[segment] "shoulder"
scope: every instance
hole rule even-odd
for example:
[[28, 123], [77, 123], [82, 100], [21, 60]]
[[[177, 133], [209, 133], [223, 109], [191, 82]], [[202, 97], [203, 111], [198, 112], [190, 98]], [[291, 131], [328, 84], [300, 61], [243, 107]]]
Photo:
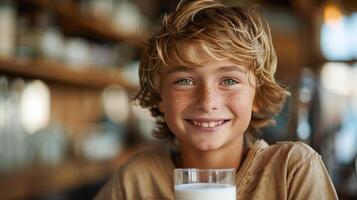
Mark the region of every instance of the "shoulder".
[[[336, 199], [336, 194], [331, 180], [319, 154], [309, 146], [301, 142], [279, 142], [273, 145], [269, 145], [263, 141], [258, 141], [252, 148], [251, 154], [254, 154], [248, 170], [247, 176], [254, 177], [257, 182], [264, 181], [266, 188], [269, 188], [269, 191], [274, 190], [282, 196], [288, 197], [288, 199]], [[273, 187], [278, 186], [277, 189]]]
[[312, 156], [317, 154], [317, 152], [312, 148], [308, 145], [302, 142], [299, 142], [285, 141], [274, 143], [276, 144], [268, 145], [265, 141], [261, 140], [256, 142], [255, 147], [257, 151], [258, 154], [280, 154], [303, 158]]
[[[163, 145], [158, 147], [152, 147], [137, 153], [133, 156], [123, 165], [119, 168], [115, 174], [98, 195], [96, 199], [144, 199], [147, 197], [151, 197], [160, 195], [165, 197], [169, 195], [167, 187], [170, 180], [168, 174], [170, 167], [170, 157], [169, 148], [165, 148]], [[161, 185], [157, 183], [164, 183]], [[164, 199], [163, 197], [158, 199]]]
[[268, 149], [278, 152], [289, 155], [290, 157], [305, 158], [312, 156], [317, 154], [317, 152], [312, 148], [308, 145], [302, 142], [294, 142], [288, 141], [284, 141], [282, 142], [278, 142], [275, 144], [269, 146]]
[[170, 168], [172, 168], [172, 161], [170, 155], [170, 151], [168, 147], [163, 145], [164, 146], [158, 146], [149, 148], [145, 150], [139, 152], [132, 156], [125, 164], [121, 166], [118, 172], [118, 175], [122, 181], [126, 180], [127, 181], [135, 180], [136, 182], [138, 179], [145, 179], [149, 178], [153, 176], [158, 176], [162, 177], [166, 176]]
[[302, 142], [289, 142], [291, 141], [278, 142], [272, 145], [268, 145], [263, 141], [266, 145], [261, 145], [257, 148], [255, 157], [255, 161], [260, 163], [263, 165], [268, 165], [268, 163], [276, 165], [287, 166], [285, 167], [289, 168], [297, 167], [307, 162], [313, 158], [319, 157], [318, 153], [308, 145]]
[[166, 156], [165, 154], [169, 151], [168, 150], [165, 146], [153, 146], [155, 147], [150, 147], [142, 150], [136, 153], [127, 161], [126, 165], [139, 164], [150, 162], [152, 162], [159, 157]]
[[296, 166], [298, 166], [309, 161], [310, 160], [319, 157], [319, 154], [312, 148], [308, 145], [302, 142], [279, 142], [274, 145], [272, 145], [272, 148], [274, 148], [278, 149], [285, 158], [289, 165]]
[[142, 150], [133, 155], [121, 168], [122, 170], [126, 170], [130, 169], [131, 171], [146, 170], [149, 168], [155, 167], [155, 166], [164, 161], [168, 161], [164, 159], [169, 159], [169, 149], [165, 146], [158, 146], [154, 147], [151, 147], [144, 150]]
[[306, 144], [299, 142], [283, 142], [271, 146], [279, 149], [283, 149], [284, 155], [283, 163], [286, 167], [279, 169], [285, 173], [286, 181], [288, 185], [288, 198], [293, 197], [293, 199], [338, 199], [337, 195], [332, 182], [325, 167], [320, 155], [316, 151]]

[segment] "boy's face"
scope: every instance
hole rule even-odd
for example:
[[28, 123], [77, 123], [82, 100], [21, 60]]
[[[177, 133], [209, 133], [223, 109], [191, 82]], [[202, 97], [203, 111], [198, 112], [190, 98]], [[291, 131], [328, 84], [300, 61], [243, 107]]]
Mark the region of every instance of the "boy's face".
[[185, 67], [179, 66], [166, 68], [162, 73], [162, 77], [160, 94], [162, 100], [159, 104], [160, 111], [164, 113], [166, 122], [170, 129], [180, 141], [180, 145], [188, 148], [192, 148], [202, 151], [217, 150], [225, 147], [242, 143], [243, 138], [243, 134], [246, 130], [250, 122], [255, 94], [255, 81], [252, 75], [249, 82], [248, 73], [244, 66], [240, 66], [228, 60], [220, 61], [214, 60], [210, 60], [200, 67]]

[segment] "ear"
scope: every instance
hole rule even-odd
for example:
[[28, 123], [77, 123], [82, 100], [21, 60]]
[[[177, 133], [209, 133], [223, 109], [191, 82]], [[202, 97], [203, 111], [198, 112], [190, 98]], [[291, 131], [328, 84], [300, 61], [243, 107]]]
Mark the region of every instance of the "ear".
[[164, 113], [164, 106], [161, 100], [158, 104], [158, 108], [161, 113]]
[[252, 111], [256, 113], [259, 112], [260, 109], [259, 109], [257, 105], [253, 104]]
[[255, 98], [253, 104], [252, 108], [252, 112], [255, 112], [256, 113], [260, 111], [260, 109], [258, 105], [258, 101], [257, 98]]

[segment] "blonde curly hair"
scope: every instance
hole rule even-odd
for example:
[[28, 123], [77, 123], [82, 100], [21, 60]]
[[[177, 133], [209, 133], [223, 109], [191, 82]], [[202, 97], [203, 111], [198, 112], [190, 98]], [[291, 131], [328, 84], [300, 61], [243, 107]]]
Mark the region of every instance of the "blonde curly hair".
[[185, 66], [200, 66], [204, 62], [199, 55], [199, 51], [204, 51], [210, 56], [215, 59], [229, 59], [234, 62], [246, 66], [249, 72], [255, 75], [256, 79], [256, 96], [255, 102], [260, 112], [253, 112], [250, 124], [247, 132], [252, 134], [253, 130], [258, 129], [274, 123], [273, 117], [279, 112], [289, 92], [277, 83], [274, 76], [277, 65], [277, 57], [272, 42], [269, 27], [267, 23], [256, 10], [251, 8], [231, 7], [227, 6], [216, 0], [196, 0], [194, 1], [181, 1], [174, 12], [164, 15], [161, 25], [156, 32], [148, 42], [144, 53], [141, 60], [139, 72], [141, 89], [135, 98], [143, 108], [148, 108], [151, 112], [152, 116], [156, 118], [156, 127], [153, 133], [157, 138], [173, 138], [174, 136], [165, 122], [164, 118], [164, 114], [159, 111], [158, 104], [161, 100], [160, 95], [160, 72], [163, 68], [172, 66], [173, 63]]

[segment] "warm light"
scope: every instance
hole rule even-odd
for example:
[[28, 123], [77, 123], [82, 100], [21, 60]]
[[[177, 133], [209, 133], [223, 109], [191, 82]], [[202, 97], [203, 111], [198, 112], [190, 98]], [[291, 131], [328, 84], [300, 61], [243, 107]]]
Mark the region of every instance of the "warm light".
[[353, 49], [356, 49], [353, 46], [353, 41], [349, 37], [351, 33], [351, 29], [354, 25], [349, 22], [351, 21], [350, 17], [346, 16], [345, 17], [341, 11], [341, 8], [337, 5], [332, 3], [328, 3], [324, 8], [324, 21], [321, 27], [321, 33], [320, 42], [322, 54], [329, 60], [336, 60], [334, 61], [343, 60], [350, 60], [353, 56]]
[[41, 129], [46, 127], [48, 125], [50, 116], [50, 93], [49, 89], [45, 84], [45, 83], [39, 80], [35, 80], [28, 84], [25, 88], [22, 95], [21, 100], [21, 121], [25, 130], [30, 134], [32, 134]]
[[339, 8], [335, 5], [331, 3], [329, 4], [327, 4], [324, 10], [324, 21], [327, 23], [337, 23], [342, 20], [342, 13]]
[[104, 109], [104, 110], [110, 120], [117, 123], [125, 123], [129, 115], [130, 110], [129, 107], [129, 100], [128, 96], [126, 92], [121, 86], [117, 85], [111, 85], [104, 89], [102, 96]]
[[156, 119], [152, 116], [150, 111], [141, 107], [140, 107], [138, 103], [133, 103], [132, 105], [131, 103], [133, 114], [134, 115], [138, 125], [138, 129], [142, 136], [146, 139], [150, 140], [154, 140], [156, 138], [152, 137], [152, 132], [155, 127], [155, 123]]
[[322, 68], [321, 75], [321, 79], [322, 85], [324, 88], [329, 90], [337, 94], [341, 95], [346, 96], [350, 95], [350, 87], [353, 87], [350, 85], [351, 81], [350, 76], [351, 71], [347, 64], [343, 63], [326, 63]]

